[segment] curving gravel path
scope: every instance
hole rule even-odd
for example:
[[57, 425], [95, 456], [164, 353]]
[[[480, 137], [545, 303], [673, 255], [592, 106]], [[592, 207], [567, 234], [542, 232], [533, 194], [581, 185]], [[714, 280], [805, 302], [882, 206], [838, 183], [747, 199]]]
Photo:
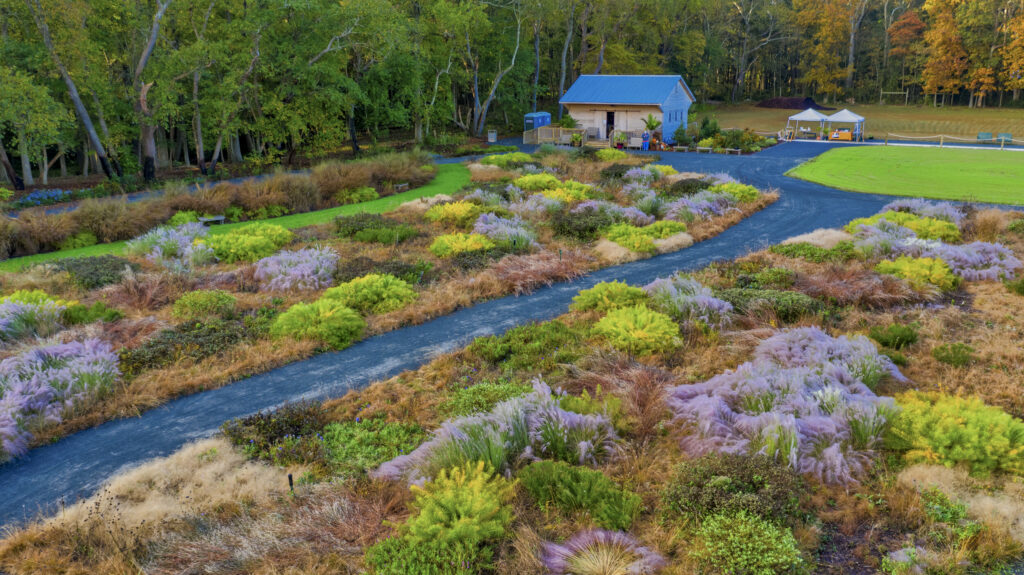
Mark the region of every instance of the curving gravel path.
[[458, 349], [476, 337], [499, 333], [519, 324], [550, 319], [565, 312], [574, 294], [599, 282], [617, 279], [638, 285], [678, 270], [695, 269], [717, 260], [730, 259], [816, 228], [839, 226], [854, 218], [873, 214], [894, 197], [849, 193], [783, 176], [788, 169], [829, 149], [827, 145], [787, 143], [750, 156], [699, 155], [691, 153], [661, 153], [662, 161], [684, 171], [725, 172], [742, 181], [763, 188], [779, 188], [781, 199], [716, 237], [681, 251], [600, 270], [577, 280], [541, 289], [530, 295], [488, 301], [417, 326], [412, 326], [369, 338], [343, 351], [327, 353], [233, 383], [224, 387], [175, 400], [135, 418], [112, 421], [31, 451], [26, 457], [0, 466], [0, 523], [14, 525], [41, 512], [52, 512], [60, 500], [70, 502], [93, 493], [109, 477], [151, 458], [169, 455], [187, 442], [214, 434], [221, 422], [298, 399], [333, 397], [424, 364], [438, 355]]

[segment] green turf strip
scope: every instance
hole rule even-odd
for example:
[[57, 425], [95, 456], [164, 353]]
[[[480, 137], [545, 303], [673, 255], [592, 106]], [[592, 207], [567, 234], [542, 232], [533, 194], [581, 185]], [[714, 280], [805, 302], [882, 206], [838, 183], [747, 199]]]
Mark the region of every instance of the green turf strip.
[[[375, 200], [317, 211], [291, 215], [258, 221], [276, 224], [291, 229], [300, 228], [329, 222], [339, 216], [363, 212], [372, 213], [383, 213], [394, 209], [402, 203], [415, 199], [443, 194], [452, 194], [470, 183], [470, 175], [468, 169], [460, 164], [437, 165], [437, 175], [428, 185]], [[121, 253], [126, 242], [120, 241], [81, 248], [38, 254], [10, 259], [0, 262], [0, 271], [17, 271], [26, 266], [48, 261], [73, 257], [82, 257]], [[210, 227], [210, 233], [215, 235], [228, 232], [251, 222], [241, 222]]]
[[1008, 204], [1024, 204], [1024, 152], [1004, 150], [982, 150], [947, 147], [853, 146], [833, 149], [791, 170], [786, 175], [849, 191], [939, 199]]

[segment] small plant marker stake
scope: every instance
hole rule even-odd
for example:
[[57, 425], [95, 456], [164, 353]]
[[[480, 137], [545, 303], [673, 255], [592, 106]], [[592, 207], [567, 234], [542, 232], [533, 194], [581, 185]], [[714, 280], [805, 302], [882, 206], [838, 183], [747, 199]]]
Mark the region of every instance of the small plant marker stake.
[[294, 489], [293, 476], [290, 472], [288, 475], [288, 479], [289, 489], [291, 495], [294, 495]]

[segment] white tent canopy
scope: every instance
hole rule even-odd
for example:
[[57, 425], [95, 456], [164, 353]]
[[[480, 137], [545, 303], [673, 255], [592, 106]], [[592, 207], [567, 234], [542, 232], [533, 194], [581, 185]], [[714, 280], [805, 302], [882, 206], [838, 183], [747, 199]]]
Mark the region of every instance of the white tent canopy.
[[815, 133], [815, 130], [800, 127], [800, 122], [809, 123], [815, 123], [818, 125], [816, 138], [820, 138], [824, 129], [824, 125], [828, 120], [827, 116], [812, 108], [808, 109], [789, 117], [786, 128], [786, 138], [793, 139], [799, 136], [809, 136]]
[[808, 109], [789, 117], [789, 121], [802, 122], [819, 122], [828, 121], [829, 117], [809, 107]]
[[844, 109], [827, 117], [827, 121], [835, 123], [864, 123], [865, 118], [847, 109]]
[[[863, 138], [863, 131], [865, 118], [847, 109], [844, 109], [826, 118], [829, 125], [829, 139], [842, 139], [856, 141], [861, 141]], [[832, 123], [847, 124], [853, 124], [852, 134], [847, 130], [832, 130]]]

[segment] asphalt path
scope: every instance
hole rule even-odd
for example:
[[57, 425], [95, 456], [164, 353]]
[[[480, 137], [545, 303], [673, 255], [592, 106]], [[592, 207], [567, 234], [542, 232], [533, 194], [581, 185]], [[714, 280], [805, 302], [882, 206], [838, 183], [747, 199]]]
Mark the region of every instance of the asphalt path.
[[501, 333], [517, 325], [554, 318], [566, 312], [574, 294], [601, 281], [619, 280], [638, 285], [680, 270], [695, 270], [715, 261], [735, 258], [791, 237], [820, 228], [841, 226], [851, 219], [873, 214], [894, 197], [845, 192], [784, 176], [785, 171], [829, 149], [825, 144], [786, 143], [747, 157], [688, 153], [661, 153], [661, 162], [683, 171], [722, 172], [758, 187], [778, 189], [780, 200], [715, 237], [678, 252], [611, 267], [519, 297], [510, 296], [477, 304], [428, 322], [368, 338], [344, 350], [326, 353], [218, 388], [173, 400], [136, 418], [111, 421], [30, 451], [28, 455], [0, 466], [0, 523], [11, 526], [41, 513], [52, 513], [60, 501], [69, 502], [93, 494], [108, 478], [152, 458], [169, 455], [188, 442], [212, 435], [224, 421], [275, 407], [289, 401], [335, 397], [424, 364], [439, 355], [461, 348], [477, 337]]

